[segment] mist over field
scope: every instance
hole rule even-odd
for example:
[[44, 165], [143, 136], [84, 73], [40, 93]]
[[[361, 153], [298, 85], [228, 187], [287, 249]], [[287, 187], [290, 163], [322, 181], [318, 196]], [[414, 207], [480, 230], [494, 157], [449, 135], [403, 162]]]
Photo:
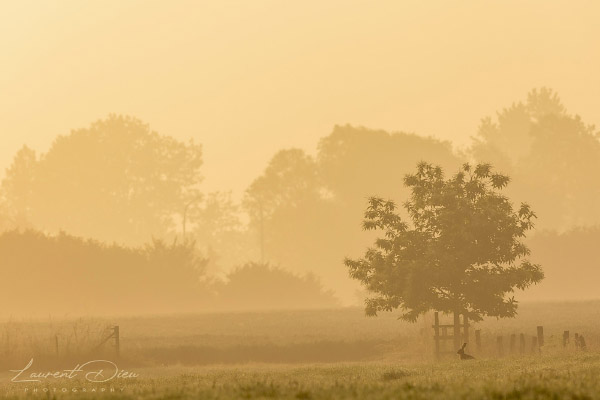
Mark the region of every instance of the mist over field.
[[[365, 295], [349, 275], [343, 258], [359, 256], [373, 241], [374, 235], [361, 229], [362, 217], [370, 195], [392, 200], [401, 206], [410, 194], [403, 181], [422, 160], [439, 165], [446, 177], [453, 175], [463, 163], [486, 163], [511, 178], [504, 192], [512, 203], [527, 202], [535, 213], [532, 232], [524, 239], [531, 251], [530, 259], [542, 265], [546, 278], [526, 292], [516, 290], [518, 300], [583, 300], [596, 298], [597, 257], [595, 245], [600, 239], [600, 143], [597, 129], [567, 109], [556, 92], [546, 87], [533, 90], [492, 117], [483, 117], [469, 147], [458, 152], [450, 143], [412, 133], [385, 131], [339, 124], [316, 143], [316, 156], [298, 148], [281, 149], [265, 162], [264, 170], [249, 183], [240, 201], [229, 192], [203, 191], [203, 145], [184, 141], [153, 131], [150, 126], [135, 117], [112, 114], [87, 126], [56, 137], [49, 149], [39, 154], [25, 144], [15, 155], [2, 180], [2, 233], [0, 237], [0, 251], [10, 283], [1, 293], [7, 300], [29, 290], [27, 302], [17, 304], [9, 313], [31, 315], [82, 313], [151, 313], [201, 310], [333, 307], [362, 304]], [[36, 302], [47, 284], [58, 290], [52, 297]], [[77, 292], [97, 294], [72, 302], [71, 297]], [[115, 307], [129, 297], [137, 300]], [[408, 219], [407, 211], [399, 209], [402, 217]]]
[[[599, 362], [598, 301], [600, 222], [600, 54], [597, 50], [600, 5], [589, 2], [364, 2], [106, 1], [45, 1], [6, 2], [0, 5], [0, 301], [0, 392], [18, 399], [49, 385], [48, 375], [25, 386], [15, 385], [14, 373], [68, 368], [98, 358], [144, 372], [121, 382], [120, 398], [385, 398], [597, 398]], [[56, 381], [74, 397], [73, 389], [101, 381]]]

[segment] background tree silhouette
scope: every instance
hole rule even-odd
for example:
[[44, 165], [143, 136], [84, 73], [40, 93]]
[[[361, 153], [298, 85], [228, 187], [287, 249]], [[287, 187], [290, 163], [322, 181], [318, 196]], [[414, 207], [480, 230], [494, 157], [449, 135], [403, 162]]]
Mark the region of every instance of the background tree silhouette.
[[524, 259], [530, 252], [522, 241], [527, 231], [532, 228], [535, 215], [528, 205], [523, 204], [515, 211], [509, 199], [498, 192], [509, 183], [509, 177], [492, 172], [490, 165], [482, 164], [473, 167], [465, 163], [458, 173], [446, 181], [441, 168], [426, 163], [420, 163], [415, 174], [406, 175], [404, 183], [413, 193], [405, 205], [411, 221], [410, 225], [399, 216], [394, 202], [372, 197], [365, 213], [364, 230], [383, 230], [384, 236], [376, 240], [374, 247], [369, 249], [361, 260], [345, 259], [351, 277], [362, 282], [373, 296], [366, 300], [366, 314], [371, 315], [400, 308], [404, 320], [415, 321], [419, 315], [433, 309], [446, 313], [453, 313], [456, 324], [461, 313], [473, 320], [481, 320], [483, 316], [512, 317], [516, 314], [517, 303], [514, 297], [507, 297], [515, 288], [523, 289], [544, 279], [541, 267]]
[[366, 198], [374, 193], [378, 195], [400, 200], [406, 193], [408, 189], [388, 184], [400, 179], [413, 168], [419, 160], [429, 156], [435, 157], [443, 167], [454, 168], [462, 164], [460, 158], [454, 155], [450, 143], [401, 132], [389, 133], [384, 131], [346, 125], [336, 126], [331, 134], [321, 139], [314, 157], [299, 149], [280, 150], [271, 160], [261, 176], [254, 180], [247, 190], [244, 205], [250, 216], [250, 225], [258, 248], [261, 225], [261, 209], [266, 262], [283, 265], [298, 273], [314, 272], [320, 276], [327, 287], [335, 288], [337, 294], [346, 301], [354, 301], [360, 286], [347, 278], [347, 270], [339, 262], [340, 256], [367, 245], [372, 237], [363, 234], [356, 230], [361, 221], [355, 217], [361, 212]]
[[479, 162], [490, 163], [513, 178], [514, 183], [509, 190], [510, 196], [525, 198], [536, 210], [540, 217], [540, 227], [563, 231], [578, 226], [589, 226], [600, 223], [600, 209], [596, 206], [600, 201], [600, 186], [596, 184], [600, 170], [600, 135], [594, 126], [585, 124], [579, 116], [568, 114], [557, 93], [547, 88], [531, 90], [526, 101], [514, 104], [498, 113], [496, 122], [489, 118], [483, 119], [470, 150], [471, 155]]
[[[237, 265], [261, 259], [260, 250], [264, 246], [264, 261], [284, 267], [295, 273], [314, 273], [347, 304], [365, 297], [358, 282], [348, 278], [347, 268], [339, 262], [341, 254], [356, 258], [376, 237], [376, 232], [361, 233], [358, 227], [366, 199], [375, 196], [392, 200], [399, 204], [409, 196], [410, 188], [389, 182], [400, 182], [419, 160], [433, 159], [446, 171], [453, 171], [468, 159], [491, 164], [499, 171], [511, 177], [511, 184], [502, 190], [504, 194], [515, 201], [527, 200], [538, 216], [536, 227], [556, 231], [560, 240], [567, 240], [570, 230], [577, 227], [590, 228], [600, 222], [600, 186], [596, 182], [600, 173], [600, 137], [597, 130], [569, 112], [553, 90], [543, 88], [532, 90], [524, 99], [500, 111], [495, 118], [484, 118], [472, 145], [464, 155], [453, 149], [451, 143], [410, 133], [385, 131], [347, 125], [335, 126], [332, 132], [320, 139], [314, 153], [299, 149], [285, 149], [278, 151], [248, 188], [241, 204], [235, 193], [200, 193], [202, 150], [199, 145], [153, 132], [148, 125], [134, 118], [114, 115], [57, 138], [48, 149], [37, 153], [25, 146], [15, 154], [12, 165], [6, 171], [0, 190], [0, 231], [17, 228], [32, 228], [51, 234], [63, 230], [73, 235], [136, 246], [146, 243], [154, 237], [171, 241], [182, 229], [185, 210], [187, 236], [208, 259], [207, 272], [223, 277]], [[553, 239], [546, 235], [537, 240], [528, 236], [525, 241], [534, 251], [534, 261], [544, 264], [549, 280], [525, 294], [524, 298], [558, 296], [552, 288], [561, 287], [562, 294], [578, 298], [594, 296], [595, 291], [584, 277], [588, 267], [586, 262], [571, 262], [580, 274], [563, 273], [563, 267], [555, 263]], [[583, 230], [589, 248], [585, 254], [593, 254], [593, 230]], [[574, 279], [579, 275], [581, 283], [562, 287], [565, 277]], [[410, 216], [401, 206], [396, 210], [402, 219]]]
[[236, 268], [227, 275], [227, 281], [216, 285], [219, 303], [222, 307], [239, 310], [250, 309], [308, 309], [328, 307], [335, 307], [339, 304], [332, 291], [324, 289], [319, 279], [313, 274], [298, 275], [281, 268], [267, 264], [250, 262]]
[[31, 222], [33, 201], [35, 172], [37, 163], [37, 158], [35, 152], [27, 146], [23, 146], [16, 154], [14, 158], [13, 163], [7, 170], [2, 184], [2, 188], [1, 192], [7, 217], [10, 221], [11, 225], [30, 228]]
[[17, 154], [2, 183], [2, 194], [9, 207], [19, 220], [27, 219], [36, 228], [51, 232], [64, 230], [72, 234], [113, 242], [139, 245], [155, 237], [163, 237], [176, 229], [177, 215], [181, 215], [188, 199], [199, 197], [200, 169], [202, 162], [202, 147], [193, 143], [182, 143], [168, 136], [162, 136], [151, 130], [148, 125], [135, 118], [111, 115], [106, 119], [95, 122], [88, 128], [76, 130], [67, 135], [57, 137], [48, 151], [38, 157], [31, 150], [24, 148]]

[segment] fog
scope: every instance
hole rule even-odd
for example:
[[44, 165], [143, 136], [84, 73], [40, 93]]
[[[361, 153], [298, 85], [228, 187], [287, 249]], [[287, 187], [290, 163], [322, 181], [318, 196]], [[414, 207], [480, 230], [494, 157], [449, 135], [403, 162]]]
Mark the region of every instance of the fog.
[[595, 247], [600, 237], [600, 150], [598, 94], [600, 87], [598, 4], [586, 2], [425, 3], [421, 2], [313, 2], [293, 4], [273, 1], [246, 2], [8, 2], [0, 6], [0, 165], [4, 171], [0, 188], [0, 251], [4, 272], [2, 297], [7, 301], [29, 291], [28, 300], [15, 304], [7, 314], [121, 314], [362, 306], [368, 294], [343, 261], [361, 257], [381, 234], [362, 230], [369, 197], [393, 200], [400, 218], [410, 223], [409, 213], [401, 207], [412, 196], [404, 176], [415, 173], [420, 161], [442, 167], [444, 179], [451, 179], [465, 163], [486, 165], [511, 179], [506, 187], [496, 187], [518, 211], [522, 202], [531, 205], [533, 226], [521, 239], [532, 252], [526, 258], [541, 266], [545, 276], [524, 292], [515, 288], [516, 299], [527, 301], [597, 299], [598, 260]]
[[316, 142], [339, 123], [434, 136], [460, 146], [468, 145], [481, 119], [524, 97], [534, 87], [549, 86], [558, 92], [568, 108], [582, 116], [587, 123], [600, 123], [597, 101], [600, 61], [597, 48], [599, 4], [586, 1], [507, 1], [490, 4], [472, 1], [458, 3], [405, 1], [384, 1], [372, 4], [356, 1], [312, 1], [292, 4], [275, 1], [182, 1], [167, 3], [159, 1], [80, 1], [5, 1], [0, 7], [0, 129], [0, 165], [8, 166], [17, 150], [25, 143], [37, 151], [46, 152], [55, 137], [114, 113], [134, 115], [157, 131], [184, 141], [192, 137], [204, 145], [204, 190], [231, 190], [240, 199], [249, 182], [263, 170], [268, 159], [281, 148], [299, 147], [314, 155]]

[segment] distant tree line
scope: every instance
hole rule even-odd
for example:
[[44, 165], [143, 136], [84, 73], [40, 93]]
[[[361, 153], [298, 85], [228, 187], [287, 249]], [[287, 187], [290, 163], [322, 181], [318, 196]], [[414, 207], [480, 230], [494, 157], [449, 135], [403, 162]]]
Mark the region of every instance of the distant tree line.
[[595, 126], [586, 124], [580, 116], [569, 114], [556, 93], [543, 87], [541, 90], [532, 90], [528, 95], [526, 101], [515, 103], [499, 112], [496, 119], [483, 118], [473, 144], [469, 151], [471, 156], [480, 161], [489, 163], [513, 178], [513, 183], [509, 189], [512, 195], [527, 199], [538, 214], [538, 228], [563, 231], [579, 227], [596, 225], [600, 222], [600, 133]]
[[[353, 126], [337, 126], [318, 142], [315, 155], [300, 149], [285, 149], [277, 152], [267, 164], [263, 173], [250, 183], [242, 199], [238, 201], [229, 193], [206, 193], [202, 191], [202, 147], [194, 142], [185, 143], [152, 131], [148, 125], [134, 118], [112, 115], [85, 128], [57, 137], [46, 153], [37, 154], [26, 146], [17, 153], [0, 186], [0, 229], [31, 228], [50, 234], [61, 232], [117, 245], [140, 247], [158, 237], [168, 243], [193, 241], [206, 259], [207, 275], [220, 276], [250, 262], [269, 263], [298, 274], [314, 273], [345, 302], [353, 299], [360, 286], [350, 280], [342, 261], [344, 256], [357, 257], [375, 237], [360, 231], [361, 217], [369, 197], [375, 196], [401, 202], [410, 194], [401, 181], [422, 160], [441, 166], [445, 171], [455, 171], [467, 161], [492, 164], [496, 170], [512, 178], [506, 194], [517, 202], [526, 200], [537, 213], [536, 229], [566, 235], [569, 230], [600, 225], [600, 139], [596, 128], [585, 123], [579, 116], [569, 113], [554, 91], [542, 88], [530, 92], [524, 101], [515, 103], [499, 112], [495, 118], [484, 118], [469, 147], [461, 151], [452, 148], [451, 143], [403, 132], [394, 133]], [[554, 278], [550, 268], [545, 285], [549, 285]]]
[[310, 275], [302, 276], [268, 265], [251, 263], [241, 266], [228, 274], [223, 280], [206, 275], [207, 259], [199, 254], [192, 241], [168, 243], [159, 239], [140, 247], [126, 247], [114, 244], [109, 245], [93, 240], [87, 240], [63, 233], [53, 236], [30, 230], [0, 233], [0, 256], [2, 273], [0, 299], [6, 306], [3, 313], [27, 315], [104, 314], [122, 314], [212, 311], [217, 310], [280, 309], [335, 307], [338, 302], [331, 292], [325, 290], [317, 279]]

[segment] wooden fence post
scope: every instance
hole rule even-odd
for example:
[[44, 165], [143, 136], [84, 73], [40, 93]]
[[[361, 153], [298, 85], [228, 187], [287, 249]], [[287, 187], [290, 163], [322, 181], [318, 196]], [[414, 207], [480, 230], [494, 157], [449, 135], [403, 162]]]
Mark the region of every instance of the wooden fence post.
[[531, 347], [531, 351], [532, 353], [536, 353], [537, 351], [535, 350], [539, 350], [538, 345], [538, 340], [536, 336], [533, 336], [532, 338]]
[[439, 316], [438, 312], [434, 312], [434, 330], [435, 350], [435, 356], [438, 361], [440, 358], [440, 348], [439, 327]]
[[58, 336], [56, 333], [55, 338], [55, 348], [56, 356], [58, 359], [59, 355], [59, 345]]
[[577, 333], [575, 333], [574, 336], [574, 340], [576, 349], [579, 350], [586, 350], [586, 345], [585, 341], [584, 336]]
[[502, 336], [498, 336], [497, 339], [497, 346], [498, 354], [501, 358], [504, 354], [503, 343], [503, 338]]
[[525, 336], [522, 332], [520, 335], [520, 353], [522, 356], [525, 352], [526, 344]]
[[510, 345], [509, 343], [510, 349], [510, 354], [512, 354], [516, 353], [516, 334], [511, 334], [510, 337]]
[[538, 326], [537, 329], [537, 337], [538, 347], [540, 347], [544, 346], [544, 337], [543, 326]]
[[570, 333], [568, 330], [563, 332], [563, 347], [565, 347], [569, 344], [570, 338]]
[[453, 338], [454, 350], [457, 351], [461, 346], [461, 342], [460, 344], [461, 339], [460, 314], [456, 312], [454, 314], [453, 334]]
[[475, 337], [476, 349], [478, 353], [481, 353], [481, 331], [482, 330], [479, 329], [475, 330]]

